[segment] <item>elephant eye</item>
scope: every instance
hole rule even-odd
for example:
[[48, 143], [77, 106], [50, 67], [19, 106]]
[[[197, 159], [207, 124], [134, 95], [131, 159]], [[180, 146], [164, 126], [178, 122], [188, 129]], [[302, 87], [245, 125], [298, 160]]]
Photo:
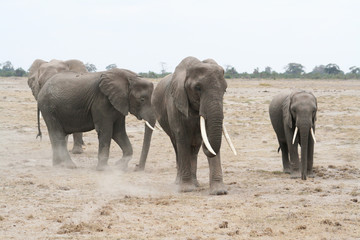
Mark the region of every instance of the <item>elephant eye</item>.
[[146, 101], [145, 100], [145, 97], [141, 97], [140, 100], [142, 102]]
[[196, 91], [201, 91], [201, 86], [200, 85], [196, 85], [195, 88]]

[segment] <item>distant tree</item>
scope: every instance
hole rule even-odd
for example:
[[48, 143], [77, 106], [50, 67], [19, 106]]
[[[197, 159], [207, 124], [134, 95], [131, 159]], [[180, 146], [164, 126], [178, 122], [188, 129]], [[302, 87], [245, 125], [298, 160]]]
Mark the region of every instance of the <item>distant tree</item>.
[[233, 66], [229, 65], [224, 66], [226, 67], [224, 75], [224, 77], [229, 79], [230, 78], [239, 78], [240, 75], [239, 74], [236, 69]]
[[106, 65], [106, 70], [111, 70], [109, 69], [117, 68], [117, 65], [115, 64], [111, 64], [107, 66]]
[[331, 63], [327, 65], [326, 64], [324, 71], [326, 72], [324, 73], [330, 74], [337, 75], [335, 74], [343, 73], [340, 69], [338, 65]]
[[90, 63], [86, 63], [85, 66], [89, 73], [90, 72], [96, 72], [97, 69], [95, 65]]
[[265, 73], [271, 74], [272, 72], [272, 68], [268, 66], [265, 68]]
[[3, 63], [2, 62], [0, 72], [0, 76], [8, 77], [9, 76], [14, 76], [14, 68], [11, 62], [9, 61], [7, 61]]
[[259, 68], [258, 67], [254, 69], [253, 74], [259, 74]]
[[350, 73], [355, 74], [360, 74], [360, 68], [355, 66], [353, 66], [349, 68], [350, 72]]
[[14, 71], [14, 68], [11, 62], [9, 61], [7, 61], [3, 63], [2, 66], [2, 70], [5, 71]]
[[17, 68], [14, 72], [14, 75], [20, 77], [22, 77], [26, 75], [26, 71], [20, 67], [21, 68]]
[[325, 72], [325, 65], [318, 65], [320, 66], [315, 66], [311, 73], [316, 74], [324, 74]]
[[304, 68], [304, 66], [298, 63], [289, 63], [285, 68], [285, 73], [295, 75], [300, 75], [304, 73], [305, 73]]

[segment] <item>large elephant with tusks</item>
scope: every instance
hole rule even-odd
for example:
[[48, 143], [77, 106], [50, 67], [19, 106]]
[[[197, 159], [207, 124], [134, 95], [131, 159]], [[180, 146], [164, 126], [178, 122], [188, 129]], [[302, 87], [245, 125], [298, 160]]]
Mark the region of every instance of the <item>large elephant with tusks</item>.
[[[197, 160], [199, 149], [203, 144], [203, 150], [208, 159], [210, 171], [210, 194], [215, 195], [220, 195], [227, 194], [227, 190], [223, 182], [223, 177], [220, 156], [220, 149], [222, 137], [223, 125], [223, 97], [227, 87], [227, 84], [224, 78], [224, 70], [212, 59], [201, 61], [193, 57], [187, 57], [176, 67], [175, 72], [161, 80], [155, 89], [152, 98], [152, 104], [155, 111], [156, 119], [170, 138], [176, 154], [177, 170], [177, 182], [180, 187], [180, 191], [186, 192], [195, 190], [199, 185], [196, 174], [197, 172]], [[139, 168], [143, 168], [145, 163], [140, 161]]]

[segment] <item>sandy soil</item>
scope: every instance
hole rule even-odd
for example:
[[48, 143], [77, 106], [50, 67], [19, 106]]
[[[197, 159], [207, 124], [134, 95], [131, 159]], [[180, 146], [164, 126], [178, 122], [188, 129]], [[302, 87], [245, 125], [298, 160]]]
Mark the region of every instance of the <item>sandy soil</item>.
[[[53, 168], [51, 161], [51, 148], [45, 124], [42, 120], [43, 141], [36, 140], [36, 104], [25, 78], [0, 78], [0, 239], [7, 239], [360, 239], [360, 81], [316, 80], [230, 80], [224, 103], [226, 125], [239, 154], [235, 157], [223, 140], [222, 153], [224, 180], [229, 192], [227, 196], [209, 196], [208, 165], [202, 150], [199, 156], [198, 175], [201, 186], [198, 191], [190, 193], [178, 193], [174, 182], [176, 173], [174, 153], [168, 138], [163, 132], [155, 131], [145, 172], [132, 172], [140, 156], [144, 125], [131, 116], [127, 118], [127, 130], [134, 148], [134, 156], [126, 173], [121, 172], [113, 165], [121, 156], [121, 150], [112, 142], [109, 164], [113, 167], [108, 172], [95, 171], [97, 160], [97, 138], [94, 131], [85, 133], [84, 154], [71, 156], [79, 168], [73, 170]], [[302, 88], [313, 90], [318, 99], [317, 143], [315, 147], [314, 162], [316, 177], [306, 181], [290, 179], [288, 175], [282, 173], [281, 154], [277, 153], [278, 144], [268, 116], [268, 106], [272, 97], [280, 92], [287, 92], [293, 88]]]

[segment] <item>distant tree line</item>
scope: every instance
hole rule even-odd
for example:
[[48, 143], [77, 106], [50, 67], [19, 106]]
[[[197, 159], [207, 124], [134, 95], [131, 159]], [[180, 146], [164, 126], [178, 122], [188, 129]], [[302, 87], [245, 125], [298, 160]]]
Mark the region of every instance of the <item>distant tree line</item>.
[[23, 69], [21, 67], [16, 69], [15, 69], [10, 61], [3, 62], [5, 63], [0, 64], [0, 76], [3, 77], [16, 76], [21, 77], [26, 76], [27, 72]]
[[332, 63], [325, 65], [319, 65], [314, 68], [311, 72], [306, 73], [304, 66], [298, 63], [291, 63], [287, 64], [283, 73], [279, 73], [271, 69], [271, 67], [267, 67], [261, 72], [258, 67], [251, 73], [244, 72], [239, 74], [234, 67], [230, 65], [227, 65], [225, 71], [225, 78], [241, 78], [250, 79], [254, 78], [277, 79], [297, 78], [308, 79], [360, 79], [360, 67], [354, 66], [350, 67], [347, 73], [341, 70], [337, 64]]
[[[341, 70], [337, 64], [331, 63], [324, 65], [315, 66], [311, 72], [306, 73], [304, 66], [298, 63], [290, 63], [285, 66], [283, 73], [273, 71], [271, 67], [267, 67], [261, 72], [259, 68], [255, 68], [252, 73], [242, 72], [244, 73], [239, 73], [232, 65], [225, 65], [225, 78], [230, 79], [236, 78], [249, 79], [259, 78], [266, 79], [284, 79], [290, 78], [313, 79], [360, 79], [360, 67], [354, 66], [350, 67], [347, 73]], [[19, 77], [27, 76], [28, 72], [20, 67], [15, 70], [10, 60], [0, 64], [0, 77], [18, 76]], [[162, 78], [171, 73], [166, 71], [166, 63], [160, 62], [162, 69], [160, 73], [158, 73], [151, 71], [137, 73], [144, 78]], [[97, 70], [96, 65], [87, 62], [85, 65], [89, 72], [96, 72]], [[106, 66], [106, 70], [109, 70], [118, 66], [113, 63]]]

